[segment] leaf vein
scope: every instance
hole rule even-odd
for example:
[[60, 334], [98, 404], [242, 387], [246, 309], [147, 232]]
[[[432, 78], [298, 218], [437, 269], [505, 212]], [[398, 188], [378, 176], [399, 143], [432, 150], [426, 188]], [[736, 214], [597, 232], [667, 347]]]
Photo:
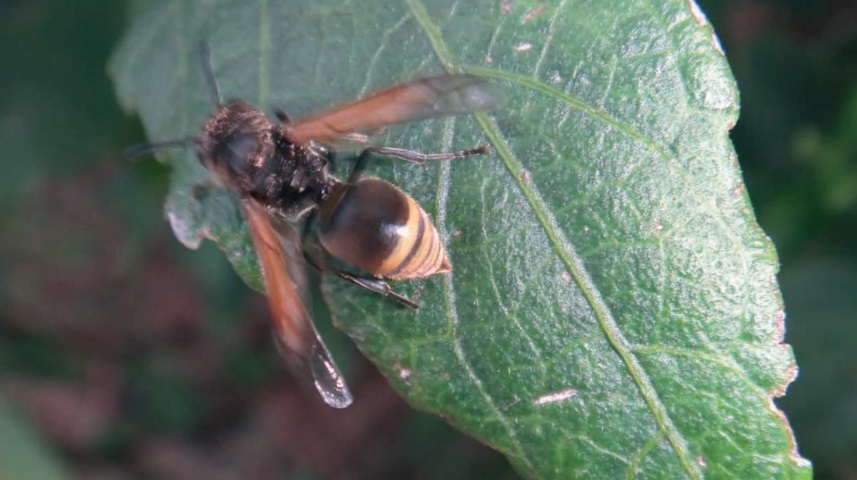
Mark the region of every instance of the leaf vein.
[[625, 478], [628, 480], [635, 478], [643, 459], [656, 448], [658, 444], [663, 438], [663, 431], [658, 431], [650, 440], [646, 442], [630, 460], [626, 469], [626, 474]]
[[667, 161], [667, 166], [674, 170], [679, 176], [681, 181], [690, 187], [686, 190], [703, 210], [716, 220], [723, 233], [735, 245], [735, 251], [741, 255], [743, 273], [746, 274], [748, 269], [746, 255], [740, 241], [733, 230], [728, 225], [721, 210], [717, 208], [712, 199], [700, 196], [691, 181], [688, 173], [677, 165], [677, 158], [654, 140], [646, 136], [631, 125], [614, 118], [602, 109], [596, 108], [577, 98], [540, 81], [534, 78], [508, 71], [472, 65], [462, 67], [466, 72], [483, 76], [505, 80], [536, 91], [563, 102], [572, 107], [615, 128], [630, 138], [635, 140], [643, 145], [650, 151]]
[[597, 444], [594, 440], [589, 437], [579, 435], [574, 437], [578, 438], [582, 442], [592, 447], [596, 451], [605, 455], [616, 459], [623, 463], [627, 464], [629, 463], [629, 459], [616, 452], [610, 450]]
[[659, 426], [664, 432], [689, 476], [701, 479], [702, 474], [693, 462], [684, 438], [673, 423], [659, 397], [645, 370], [633, 354], [610, 309], [595, 286], [579, 254], [565, 237], [532, 182], [526, 183], [519, 178], [522, 167], [518, 159], [514, 156], [495, 125], [483, 114], [476, 114], [475, 117], [514, 179], [520, 190], [532, 207], [550, 242], [577, 284], [590, 306], [604, 334], [627, 368]]
[[[488, 138], [521, 192], [529, 203], [552, 245], [587, 300], [604, 334], [627, 368], [660, 429], [664, 432], [686, 473], [692, 478], [699, 479], [703, 478], [702, 472], [693, 460], [685, 438], [678, 430], [660, 399], [650, 378], [632, 351], [609, 307], [594, 284], [580, 256], [565, 236], [533, 183], [523, 181], [520, 174], [524, 167], [512, 152], [496, 125], [483, 113], [475, 113], [474, 117]], [[498, 77], [526, 86], [563, 101], [618, 129], [628, 136], [640, 142], [666, 160], [672, 160], [667, 164], [677, 170], [685, 183], [690, 184], [687, 173], [675, 166], [675, 157], [667, 153], [665, 149], [633, 127], [612, 117], [605, 112], [592, 107], [584, 102], [535, 79], [510, 72], [472, 66], [465, 71], [491, 77]], [[423, 5], [417, 0], [407, 0], [413, 14], [429, 39], [435, 54], [448, 72], [453, 73], [462, 70], [443, 40], [440, 30], [428, 15]], [[734, 234], [726, 226], [721, 212], [713, 207], [713, 213], [729, 237], [735, 242]], [[474, 375], [473, 380], [481, 392], [486, 395], [479, 380]], [[454, 344], [457, 354], [463, 355], [457, 337]], [[703, 199], [697, 199], [701, 205], [711, 208], [711, 204]], [[468, 375], [474, 374], [467, 364]], [[525, 462], [530, 463], [527, 457], [521, 457]], [[448, 285], [447, 292], [453, 294]]]
[[768, 393], [758, 385], [750, 380], [751, 377], [745, 369], [730, 356], [721, 354], [715, 350], [716, 353], [708, 353], [684, 348], [659, 345], [634, 345], [631, 349], [635, 352], [642, 355], [653, 355], [662, 354], [677, 357], [684, 357], [702, 361], [712, 363], [738, 374], [741, 379], [765, 401], [769, 399]]
[[608, 76], [607, 81], [602, 97], [598, 103], [600, 109], [604, 109], [606, 102], [613, 87], [613, 84], [615, 79], [615, 75], [618, 69], [618, 59], [614, 54], [610, 60], [610, 70]]
[[533, 70], [533, 76], [538, 77], [540, 69], [554, 36], [556, 22], [561, 12], [565, 9], [568, 0], [562, 0], [555, 10], [549, 22], [546, 36], [538, 59]]
[[[458, 328], [460, 324], [457, 309], [453, 272], [449, 272], [444, 276], [443, 283], [445, 288], [443, 290], [448, 322], [451, 326], [451, 341], [455, 355], [470, 379], [484, 399], [491, 412], [506, 429], [514, 451], [509, 453], [521, 459], [529, 468], [533, 468], [517, 438], [517, 434], [508, 418], [494, 402], [493, 397], [486, 390], [470, 363], [462, 347]], [[438, 167], [440, 171], [437, 193], [437, 208], [436, 221], [443, 239], [448, 237], [446, 225], [447, 208], [450, 190], [452, 162], [440, 162]], [[450, 118], [446, 121], [447, 125], [444, 136], [444, 143], [448, 150], [451, 145], [454, 134], [454, 119]]]
[[363, 96], [369, 88], [371, 75], [374, 70], [376, 64], [382, 53], [388, 45], [388, 43], [390, 36], [402, 27], [412, 16], [410, 13], [407, 13], [394, 25], [383, 33], [379, 42], [378, 47], [374, 53], [367, 66], [363, 84], [359, 91], [359, 96]]
[[[483, 250], [482, 254], [485, 260], [485, 264], [489, 271], [488, 277], [496, 299], [503, 313], [511, 319], [517, 329], [523, 336], [529, 348], [537, 358], [542, 358], [542, 353], [533, 340], [527, 333], [516, 314], [520, 304], [513, 309], [511, 309], [504, 303], [497, 285], [495, 279], [492, 259], [489, 256], [487, 250]], [[484, 207], [488, 204], [485, 194], [486, 183], [484, 184], [480, 190], [482, 212], [480, 218], [490, 218], [490, 216]], [[482, 234], [483, 238], [489, 238], [483, 221], [482, 228]]]

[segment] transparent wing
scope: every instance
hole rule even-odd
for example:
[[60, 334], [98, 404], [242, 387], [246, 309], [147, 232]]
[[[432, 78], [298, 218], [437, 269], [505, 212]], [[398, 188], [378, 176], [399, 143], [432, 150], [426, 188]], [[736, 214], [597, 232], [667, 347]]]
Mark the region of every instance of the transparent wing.
[[325, 111], [307, 118], [297, 120], [286, 127], [286, 137], [293, 142], [303, 143], [313, 140], [328, 144], [351, 133], [372, 133], [387, 125], [420, 120], [439, 116], [463, 114], [475, 111], [495, 110], [504, 104], [503, 94], [498, 87], [479, 77], [466, 75], [443, 75], [418, 79], [392, 87], [351, 103]]
[[298, 235], [290, 226], [278, 224], [276, 230], [264, 207], [252, 199], [243, 199], [243, 208], [263, 272], [274, 325], [274, 337], [280, 351], [301, 381], [312, 384], [327, 404], [335, 408], [344, 408], [350, 405], [353, 399], [346, 383], [314, 326], [303, 301], [305, 286], [304, 264]]

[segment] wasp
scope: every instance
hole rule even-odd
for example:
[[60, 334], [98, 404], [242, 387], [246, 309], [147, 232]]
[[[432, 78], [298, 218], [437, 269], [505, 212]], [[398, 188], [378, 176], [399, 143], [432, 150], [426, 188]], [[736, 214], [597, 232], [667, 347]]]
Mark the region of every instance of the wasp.
[[[405, 149], [367, 146], [368, 136], [388, 125], [499, 108], [504, 100], [498, 88], [481, 78], [467, 75], [443, 75], [413, 80], [305, 118], [295, 119], [278, 110], [274, 122], [257, 108], [241, 100], [222, 102], [208, 52], [204, 50], [203, 67], [217, 107], [196, 138], [138, 145], [130, 148], [125, 155], [134, 156], [164, 147], [190, 144], [196, 148], [200, 162], [212, 173], [216, 182], [231, 191], [239, 200], [261, 266], [273, 320], [274, 340], [298, 377], [312, 384], [328, 406], [344, 409], [354, 401], [346, 383], [315, 327], [305, 305], [306, 264], [415, 309], [417, 304], [394, 291], [386, 280], [416, 279], [450, 271], [451, 266], [440, 235], [428, 214], [413, 198], [389, 182], [362, 174], [369, 160], [378, 155], [420, 164], [488, 153], [487, 145], [450, 153], [426, 154]], [[363, 146], [345, 182], [333, 174], [334, 154], [343, 142], [356, 143]], [[332, 267], [327, 255], [355, 270]]]

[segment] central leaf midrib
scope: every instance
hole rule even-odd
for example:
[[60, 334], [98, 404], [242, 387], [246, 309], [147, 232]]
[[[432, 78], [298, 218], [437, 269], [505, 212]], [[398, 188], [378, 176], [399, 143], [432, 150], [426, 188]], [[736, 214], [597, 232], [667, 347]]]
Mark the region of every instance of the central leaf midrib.
[[[690, 477], [702, 479], [702, 475], [687, 450], [685, 439], [671, 421], [650, 380], [621, 333], [609, 308], [599, 294], [585, 268], [582, 260], [568, 241], [563, 236], [559, 227], [553, 222], [548, 209], [537, 192], [519, 174], [524, 168], [513, 154], [498, 131], [485, 114], [475, 113], [475, 118], [501, 159], [516, 185], [527, 200], [554, 249], [574, 279], [592, 309], [601, 329], [613, 348], [619, 355], [645, 400], [657, 424], [668, 440], [684, 469]], [[461, 69], [443, 40], [439, 28], [432, 20], [419, 0], [406, 0], [414, 16], [428, 38], [436, 55], [448, 73], [459, 73]], [[586, 111], [596, 111], [587, 105]]]

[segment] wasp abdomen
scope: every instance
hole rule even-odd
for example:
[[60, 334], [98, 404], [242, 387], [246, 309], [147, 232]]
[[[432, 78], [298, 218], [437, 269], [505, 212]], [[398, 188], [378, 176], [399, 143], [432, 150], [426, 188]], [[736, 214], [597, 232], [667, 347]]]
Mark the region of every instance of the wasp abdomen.
[[320, 241], [328, 253], [377, 277], [395, 279], [418, 278], [449, 271], [450, 267], [442, 242], [434, 225], [424, 210], [408, 195], [391, 184], [376, 178], [363, 178], [354, 184], [340, 187], [342, 191], [333, 193], [321, 206], [321, 228]]

